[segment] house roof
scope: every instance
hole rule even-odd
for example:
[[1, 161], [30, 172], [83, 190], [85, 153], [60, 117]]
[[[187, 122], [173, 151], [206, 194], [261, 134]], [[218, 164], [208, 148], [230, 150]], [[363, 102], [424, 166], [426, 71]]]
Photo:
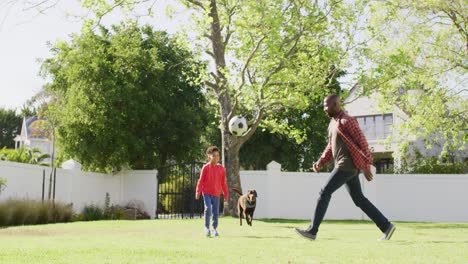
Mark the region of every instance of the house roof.
[[36, 116], [25, 116], [23, 120], [23, 124], [21, 134], [22, 137], [28, 139], [47, 139], [47, 132], [44, 127], [44, 122], [48, 119], [42, 118], [40, 118]]

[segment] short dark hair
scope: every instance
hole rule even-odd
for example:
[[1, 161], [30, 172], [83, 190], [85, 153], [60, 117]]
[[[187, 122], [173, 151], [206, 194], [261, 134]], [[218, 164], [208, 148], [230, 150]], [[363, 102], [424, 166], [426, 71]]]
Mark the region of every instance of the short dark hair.
[[208, 155], [210, 155], [214, 153], [214, 152], [218, 152], [219, 154], [219, 150], [218, 147], [214, 146], [211, 146], [207, 148], [206, 153]]
[[329, 102], [332, 101], [339, 99], [339, 96], [336, 94], [330, 94], [332, 95], [328, 95], [325, 99], [325, 101]]

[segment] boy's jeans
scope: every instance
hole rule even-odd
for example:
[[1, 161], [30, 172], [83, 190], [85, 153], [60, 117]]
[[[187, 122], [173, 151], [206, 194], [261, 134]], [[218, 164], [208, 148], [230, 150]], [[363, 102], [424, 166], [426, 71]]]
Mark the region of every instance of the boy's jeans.
[[210, 226], [210, 218], [212, 214], [213, 216], [213, 228], [216, 229], [218, 225], [219, 207], [219, 205], [220, 197], [213, 196], [208, 194], [203, 194], [204, 203], [205, 211], [204, 209], [205, 221], [205, 226], [208, 230]]

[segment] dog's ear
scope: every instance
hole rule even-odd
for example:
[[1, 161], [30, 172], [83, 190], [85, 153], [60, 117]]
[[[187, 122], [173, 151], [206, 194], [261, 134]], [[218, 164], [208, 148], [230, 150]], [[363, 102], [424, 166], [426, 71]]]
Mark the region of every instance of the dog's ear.
[[258, 196], [256, 190], [253, 190], [253, 194], [254, 193], [257, 198]]

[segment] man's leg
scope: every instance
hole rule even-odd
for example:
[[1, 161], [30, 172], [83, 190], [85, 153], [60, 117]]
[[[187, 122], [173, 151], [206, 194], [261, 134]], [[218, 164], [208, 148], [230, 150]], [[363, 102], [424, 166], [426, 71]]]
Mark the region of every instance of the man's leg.
[[358, 173], [346, 182], [346, 187], [351, 196], [353, 201], [356, 206], [362, 209], [365, 213], [378, 227], [381, 231], [385, 233], [388, 228], [390, 227], [390, 223], [384, 215], [364, 196], [362, 192], [361, 185], [359, 180]]
[[332, 194], [346, 182], [355, 172], [349, 172], [340, 170], [335, 168], [332, 172], [328, 180], [320, 192], [313, 219], [311, 226], [306, 230], [313, 235], [316, 235], [327, 210], [329, 203]]

